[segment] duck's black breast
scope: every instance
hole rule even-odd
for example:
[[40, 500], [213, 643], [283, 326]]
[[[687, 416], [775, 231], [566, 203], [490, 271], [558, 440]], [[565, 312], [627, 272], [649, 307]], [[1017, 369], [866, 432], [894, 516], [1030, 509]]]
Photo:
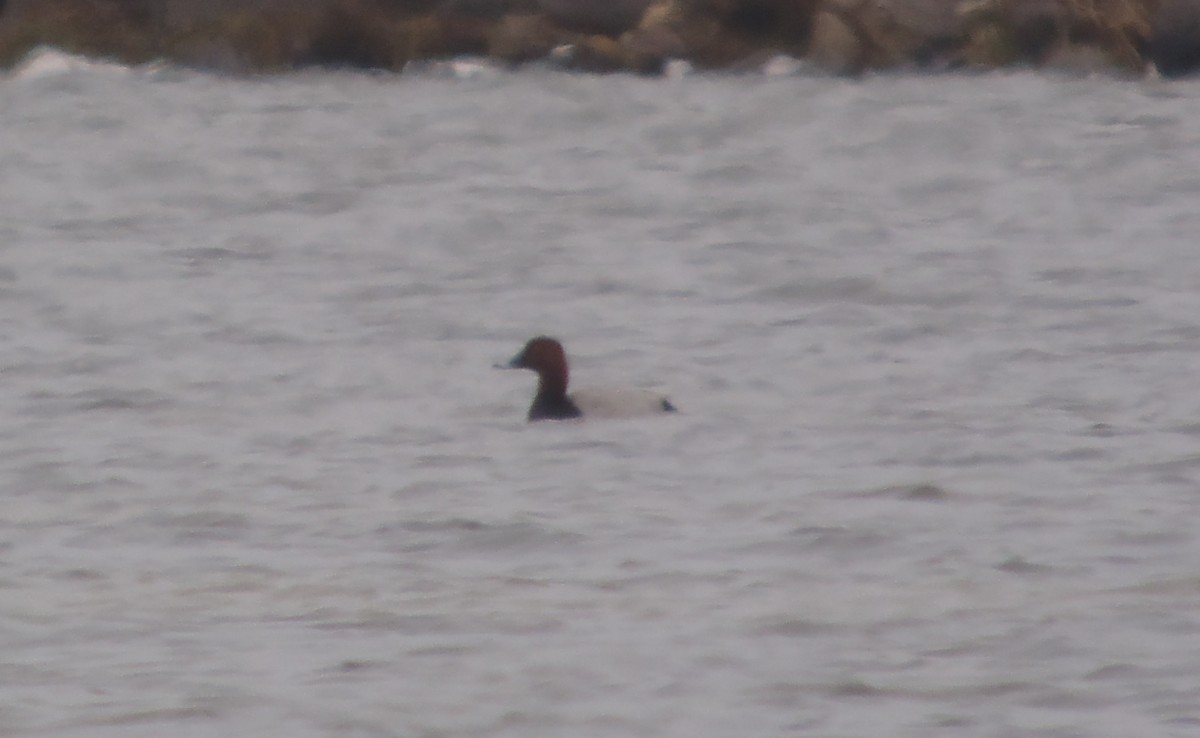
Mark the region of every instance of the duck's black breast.
[[528, 421], [569, 419], [582, 417], [582, 413], [576, 404], [567, 395], [543, 395], [539, 394], [531, 405], [528, 416]]

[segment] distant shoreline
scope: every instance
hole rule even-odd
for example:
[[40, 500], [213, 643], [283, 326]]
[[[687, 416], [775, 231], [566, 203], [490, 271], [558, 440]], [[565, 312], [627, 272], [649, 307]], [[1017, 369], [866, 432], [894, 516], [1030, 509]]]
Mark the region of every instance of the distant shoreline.
[[476, 54], [512, 66], [541, 61], [584, 72], [662, 75], [672, 60], [683, 60], [700, 69], [748, 71], [784, 54], [836, 74], [854, 75], [871, 70], [902, 69], [935, 71], [1023, 66], [1137, 77], [1153, 70], [1170, 77], [1200, 71], [1200, 0], [0, 0], [0, 68], [10, 68], [37, 46], [52, 46], [71, 53], [134, 64], [158, 60], [233, 74], [267, 74], [308, 67], [342, 67], [399, 71], [408, 63]]

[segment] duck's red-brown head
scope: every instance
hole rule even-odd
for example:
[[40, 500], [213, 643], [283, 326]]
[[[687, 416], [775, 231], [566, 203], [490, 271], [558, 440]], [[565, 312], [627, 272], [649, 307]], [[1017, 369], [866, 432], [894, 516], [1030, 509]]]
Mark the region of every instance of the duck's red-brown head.
[[507, 368], [524, 368], [534, 370], [539, 376], [539, 386], [528, 416], [529, 420], [580, 418], [581, 412], [566, 394], [569, 374], [565, 351], [558, 340], [544, 335], [529, 340], [523, 349], [508, 363]]
[[558, 340], [544, 335], [529, 340], [525, 346], [509, 363], [508, 367], [530, 369], [538, 373], [540, 381], [540, 388], [565, 394], [569, 375], [569, 371], [564, 349]]

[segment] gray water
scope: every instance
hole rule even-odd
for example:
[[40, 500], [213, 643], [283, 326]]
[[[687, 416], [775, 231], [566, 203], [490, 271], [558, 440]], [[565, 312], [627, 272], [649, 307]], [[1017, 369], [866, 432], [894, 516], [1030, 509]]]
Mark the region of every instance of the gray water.
[[[22, 736], [764, 737], [769, 736], [1192, 736], [1200, 733], [1200, 127], [1200, 85], [1008, 74], [844, 79], [810, 76], [587, 77], [532, 70], [457, 76], [440, 67], [384, 77], [332, 72], [237, 80], [175, 70], [87, 68], [0, 78], [0, 735]], [[682, 410], [671, 417], [526, 425], [533, 375], [491, 369], [539, 332], [565, 340], [577, 384], [663, 388]]]

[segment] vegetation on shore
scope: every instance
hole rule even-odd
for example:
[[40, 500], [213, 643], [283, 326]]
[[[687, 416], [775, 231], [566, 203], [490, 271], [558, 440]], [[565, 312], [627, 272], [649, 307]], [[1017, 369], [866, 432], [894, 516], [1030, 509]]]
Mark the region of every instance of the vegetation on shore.
[[669, 59], [682, 59], [706, 69], [749, 69], [780, 53], [804, 59], [830, 71], [849, 74], [884, 68], [990, 68], [1019, 64], [1141, 74], [1152, 61], [1166, 74], [1185, 74], [1200, 68], [1200, 0], [0, 0], [0, 67], [12, 66], [34, 47], [45, 44], [75, 53], [135, 64], [157, 59], [232, 73], [269, 73], [314, 65], [399, 70], [412, 61], [476, 54], [514, 65], [544, 59], [579, 70], [660, 73]]

